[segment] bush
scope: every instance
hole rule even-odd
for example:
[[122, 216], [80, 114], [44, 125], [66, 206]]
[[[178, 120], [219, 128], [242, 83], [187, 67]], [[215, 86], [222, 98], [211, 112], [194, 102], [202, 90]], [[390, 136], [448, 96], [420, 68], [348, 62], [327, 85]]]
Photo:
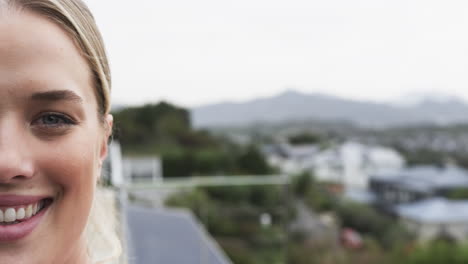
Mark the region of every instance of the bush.
[[315, 210], [319, 212], [328, 211], [335, 209], [336, 206], [336, 202], [334, 197], [325, 190], [317, 187], [314, 187], [307, 192], [305, 199], [306, 203]]
[[384, 248], [393, 248], [397, 245], [405, 243], [412, 240], [412, 237], [407, 230], [391, 217], [378, 212], [372, 207], [366, 205], [349, 202], [342, 202], [337, 208], [336, 212], [341, 220], [341, 225], [344, 227], [349, 227], [354, 229], [377, 240]]
[[250, 174], [260, 175], [265, 174], [269, 174], [272, 172], [272, 168], [268, 165], [264, 157], [260, 151], [254, 145], [250, 145], [240, 154], [237, 160], [238, 165], [241, 173]]
[[444, 264], [448, 263], [453, 264], [463, 264], [468, 263], [468, 247], [465, 245], [456, 245], [443, 241], [435, 241], [428, 244], [417, 247], [414, 251], [407, 255], [404, 261], [400, 261], [399, 263], [406, 264]]
[[315, 182], [314, 176], [307, 172], [305, 172], [300, 174], [293, 177], [292, 189], [296, 197], [304, 198], [313, 186]]
[[456, 200], [467, 199], [468, 199], [468, 189], [466, 188], [461, 188], [451, 191], [447, 194], [447, 198]]
[[[166, 205], [189, 208], [194, 212], [209, 232], [221, 245], [234, 263], [257, 264], [284, 263], [285, 232], [284, 223], [287, 211], [282, 208], [284, 190], [280, 187], [274, 186], [231, 186], [227, 187], [206, 187], [187, 192], [176, 193], [168, 199]], [[268, 212], [272, 218], [271, 226], [261, 226], [260, 221], [260, 215]]]

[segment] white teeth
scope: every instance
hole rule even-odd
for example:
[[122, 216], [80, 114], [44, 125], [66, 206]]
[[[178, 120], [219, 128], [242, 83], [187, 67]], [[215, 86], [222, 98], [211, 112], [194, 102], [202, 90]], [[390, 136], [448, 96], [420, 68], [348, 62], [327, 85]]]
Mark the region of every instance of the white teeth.
[[[28, 205], [28, 207], [26, 209], [25, 217], [28, 218], [30, 218], [31, 217], [33, 213], [32, 210], [32, 205]], [[1, 213], [1, 209], [0, 211]]]
[[0, 223], [4, 222], [11, 223], [16, 221], [19, 220], [27, 219], [33, 216], [39, 212], [44, 206], [44, 201], [41, 201], [34, 204], [30, 204], [26, 206], [14, 208], [4, 208], [0, 209]]
[[14, 208], [8, 208], [5, 212], [4, 217], [4, 221], [7, 222], [14, 222], [16, 219], [16, 212]]
[[16, 213], [16, 219], [19, 220], [24, 219], [25, 217], [25, 209], [23, 208], [19, 208]]
[[36, 203], [35, 205], [34, 203], [33, 210], [33, 215], [35, 215], [37, 213], [38, 209], [38, 203]]

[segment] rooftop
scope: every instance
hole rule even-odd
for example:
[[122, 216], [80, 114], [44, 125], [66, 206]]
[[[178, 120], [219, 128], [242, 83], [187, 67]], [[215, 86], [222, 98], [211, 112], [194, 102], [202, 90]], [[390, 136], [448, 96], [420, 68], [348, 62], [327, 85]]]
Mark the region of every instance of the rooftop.
[[129, 230], [127, 240], [129, 243], [129, 264], [165, 263], [184, 264], [232, 264], [229, 260], [200, 224], [199, 225], [194, 216], [188, 211], [180, 209], [161, 209], [147, 208], [130, 205], [126, 210], [128, 226]]
[[428, 190], [440, 188], [455, 187], [468, 187], [468, 173], [466, 170], [456, 167], [441, 168], [433, 166], [417, 166], [396, 171], [376, 174], [371, 176], [371, 179], [392, 183], [403, 185], [411, 189], [424, 190]]
[[426, 223], [453, 223], [468, 222], [468, 200], [460, 200], [454, 201], [441, 198], [435, 198], [409, 204], [400, 205], [396, 207], [396, 211], [400, 217]]

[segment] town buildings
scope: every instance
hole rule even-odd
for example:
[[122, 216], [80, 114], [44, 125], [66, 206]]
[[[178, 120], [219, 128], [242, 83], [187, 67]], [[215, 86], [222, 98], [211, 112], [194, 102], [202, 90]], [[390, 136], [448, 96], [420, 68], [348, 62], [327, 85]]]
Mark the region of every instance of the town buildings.
[[[437, 167], [433, 165], [406, 167], [404, 158], [397, 152], [390, 148], [348, 141], [341, 144], [325, 147], [315, 144], [295, 146], [287, 143], [267, 146], [264, 151], [270, 164], [277, 167], [284, 173], [295, 174], [303, 172], [311, 172], [318, 181], [336, 183], [340, 184], [344, 187], [343, 197], [356, 201], [374, 205], [385, 213], [389, 213], [395, 216], [416, 235], [419, 241], [425, 241], [442, 238], [456, 242], [463, 241], [468, 241], [468, 199], [468, 181], [468, 171], [455, 166]], [[463, 194], [466, 189], [467, 197], [456, 197], [456, 193]]]
[[468, 240], [468, 200], [450, 200], [443, 198], [432, 198], [412, 203], [403, 204], [396, 207], [396, 211], [402, 222], [409, 230], [416, 234], [420, 242], [424, 242], [432, 240], [441, 239], [451, 242], [458, 242], [462, 243]]
[[395, 214], [406, 227], [417, 235], [419, 241], [423, 242], [436, 239], [443, 239], [455, 242], [468, 242], [468, 200], [463, 195], [468, 188], [468, 172], [463, 169], [451, 166], [444, 168], [432, 166], [418, 166], [420, 167], [407, 168], [396, 172], [371, 175], [370, 188], [376, 198], [375, 203], [385, 211]]
[[338, 183], [342, 184], [347, 189], [352, 189], [367, 190], [370, 176], [375, 173], [393, 171], [403, 168], [405, 164], [404, 158], [399, 153], [392, 149], [387, 147], [366, 145], [351, 141], [333, 146], [325, 147], [316, 144], [300, 145], [293, 145], [285, 143], [275, 145], [271, 145], [264, 148], [264, 152], [270, 165], [278, 167], [282, 173], [291, 174], [295, 174], [303, 172], [310, 172], [320, 181]]

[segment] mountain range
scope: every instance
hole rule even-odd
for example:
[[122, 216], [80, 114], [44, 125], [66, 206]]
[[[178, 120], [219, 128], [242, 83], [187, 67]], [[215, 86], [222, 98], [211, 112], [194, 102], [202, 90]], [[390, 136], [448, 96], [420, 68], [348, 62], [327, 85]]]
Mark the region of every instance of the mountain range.
[[197, 127], [238, 126], [250, 125], [258, 122], [277, 123], [291, 121], [311, 120], [330, 121], [346, 121], [362, 127], [380, 128], [421, 124], [448, 125], [458, 123], [468, 123], [468, 104], [454, 97], [444, 100], [426, 98], [414, 104], [408, 105], [351, 100], [322, 94], [308, 94], [290, 90], [274, 96], [238, 103], [229, 102], [213, 104], [192, 108], [191, 113], [193, 124]]

